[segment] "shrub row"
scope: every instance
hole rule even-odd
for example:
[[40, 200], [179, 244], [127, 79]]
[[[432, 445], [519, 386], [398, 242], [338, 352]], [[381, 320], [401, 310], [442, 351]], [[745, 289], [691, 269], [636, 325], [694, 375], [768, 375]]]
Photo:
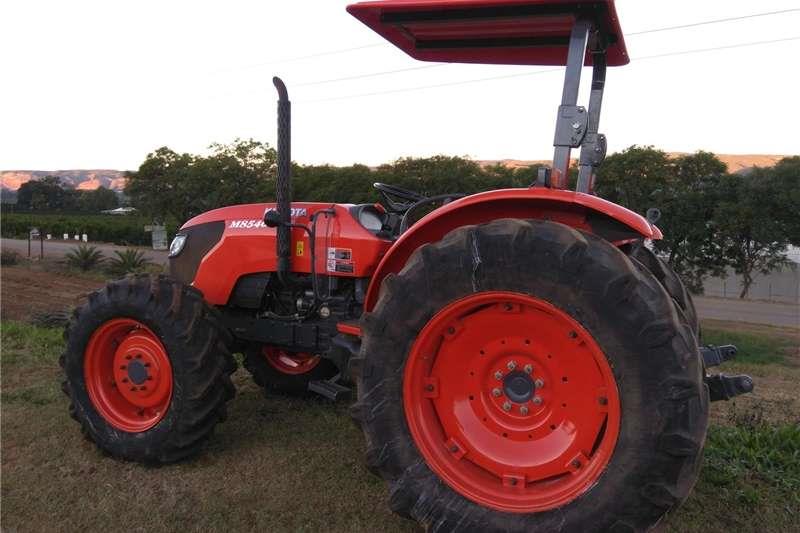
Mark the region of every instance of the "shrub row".
[[[87, 234], [89, 241], [108, 242], [120, 245], [151, 245], [151, 234], [144, 231], [144, 226], [153, 223], [144, 217], [130, 216], [95, 215], [80, 215], [17, 213], [3, 213], [0, 223], [2, 237], [13, 238], [26, 238], [31, 228], [38, 228], [43, 235], [52, 234], [53, 238], [60, 239], [66, 233], [72, 238], [77, 234]], [[170, 237], [176, 233], [176, 224], [167, 223], [167, 232]]]

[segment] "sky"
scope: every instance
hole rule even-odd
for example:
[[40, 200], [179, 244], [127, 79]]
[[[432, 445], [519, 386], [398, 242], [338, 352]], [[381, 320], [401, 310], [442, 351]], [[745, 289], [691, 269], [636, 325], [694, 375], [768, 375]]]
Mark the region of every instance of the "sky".
[[[293, 115], [293, 160], [308, 164], [382, 164], [404, 156], [457, 155], [480, 159], [551, 159], [554, 121], [564, 75], [547, 67], [423, 63], [413, 60], [345, 12], [346, 3], [337, 0], [179, 1], [6, 0], [0, 4], [0, 170], [136, 169], [148, 153], [164, 145], [180, 152], [206, 153], [209, 144], [251, 137], [275, 145], [276, 95], [270, 77], [280, 75], [288, 85]], [[734, 1], [730, 0], [617, 0], [617, 7], [632, 63], [609, 69], [600, 130], [608, 136], [610, 152], [635, 144], [650, 145], [669, 151], [693, 152], [700, 149], [729, 154], [799, 154], [800, 4], [795, 0]], [[648, 30], [776, 11], [784, 13], [667, 31]], [[395, 70], [402, 72], [330, 82], [334, 80]], [[589, 69], [584, 71], [584, 89], [588, 89]]]

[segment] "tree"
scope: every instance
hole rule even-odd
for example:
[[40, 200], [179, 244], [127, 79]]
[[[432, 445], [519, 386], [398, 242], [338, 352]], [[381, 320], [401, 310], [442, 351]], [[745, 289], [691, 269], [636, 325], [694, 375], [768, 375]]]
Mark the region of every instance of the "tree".
[[182, 222], [207, 210], [231, 204], [266, 201], [274, 198], [274, 167], [277, 153], [267, 144], [251, 140], [236, 139], [231, 145], [214, 144], [210, 148], [213, 152], [207, 156], [197, 156], [189, 154], [179, 154], [165, 146], [148, 155], [137, 172], [128, 173], [125, 192], [131, 199], [132, 205], [147, 214], [159, 219], [170, 217]]
[[729, 175], [724, 178], [721, 187], [721, 200], [714, 215], [719, 228], [719, 238], [724, 248], [724, 255], [728, 263], [736, 273], [742, 276], [741, 299], [746, 296], [757, 274], [766, 274], [788, 263], [785, 252], [790, 241], [784, 217], [778, 213], [782, 206], [782, 200], [769, 179], [759, 179], [763, 175], [769, 176], [770, 171], [753, 172], [750, 176]]
[[785, 157], [770, 169], [755, 169], [752, 178], [758, 180], [764, 180], [768, 182], [768, 186], [774, 190], [778, 208], [775, 214], [783, 227], [790, 243], [796, 246], [800, 246], [800, 216], [798, 216], [798, 206], [800, 206], [800, 156]]
[[598, 195], [608, 200], [619, 204], [643, 215], [649, 208], [656, 207], [659, 199], [656, 194], [664, 191], [671, 177], [672, 165], [668, 158], [666, 153], [651, 146], [641, 147], [634, 145], [620, 152], [608, 156], [603, 164], [599, 169], [595, 188]]
[[113, 191], [104, 187], [98, 187], [96, 190], [80, 191], [80, 195], [78, 199], [78, 206], [81, 211], [90, 212], [98, 212], [113, 209], [119, 206], [119, 201], [116, 193]]
[[703, 278], [709, 275], [720, 275], [724, 273], [726, 263], [723, 253], [723, 248], [718, 237], [718, 229], [714, 214], [719, 198], [720, 181], [728, 169], [714, 154], [700, 151], [694, 154], [680, 156], [670, 162], [669, 174], [662, 188], [653, 193], [655, 204], [662, 212], [658, 224], [664, 235], [663, 239], [654, 242], [655, 249], [666, 256], [668, 262], [693, 292], [701, 292]]
[[18, 191], [18, 209], [23, 210], [48, 211], [59, 210], [74, 207], [75, 193], [74, 189], [67, 189], [62, 183], [60, 178], [55, 176], [47, 176], [40, 180], [31, 180], [23, 184]]

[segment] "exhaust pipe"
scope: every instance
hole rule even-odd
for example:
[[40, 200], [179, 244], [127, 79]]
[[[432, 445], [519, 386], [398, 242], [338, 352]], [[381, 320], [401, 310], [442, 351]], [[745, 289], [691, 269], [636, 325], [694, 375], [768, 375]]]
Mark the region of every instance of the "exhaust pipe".
[[277, 119], [278, 125], [276, 194], [277, 212], [279, 223], [277, 227], [277, 271], [279, 279], [285, 285], [289, 282], [288, 275], [291, 270], [290, 232], [292, 191], [291, 186], [291, 106], [285, 84], [279, 77], [273, 77], [273, 83], [279, 94]]

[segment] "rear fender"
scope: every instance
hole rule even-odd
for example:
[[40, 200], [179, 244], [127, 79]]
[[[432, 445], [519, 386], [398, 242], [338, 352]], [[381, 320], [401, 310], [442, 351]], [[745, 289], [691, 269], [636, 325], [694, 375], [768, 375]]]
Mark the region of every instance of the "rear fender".
[[536, 187], [525, 189], [509, 189], [490, 191], [469, 196], [445, 205], [425, 216], [400, 237], [380, 262], [371, 280], [365, 299], [365, 311], [371, 311], [378, 299], [381, 282], [388, 274], [399, 272], [414, 251], [424, 244], [440, 240], [450, 231], [461, 226], [485, 223], [496, 219], [509, 218], [552, 220], [599, 236], [618, 246], [641, 238], [661, 239], [662, 235], [659, 229], [638, 214], [623, 207], [595, 196], [571, 191]]

